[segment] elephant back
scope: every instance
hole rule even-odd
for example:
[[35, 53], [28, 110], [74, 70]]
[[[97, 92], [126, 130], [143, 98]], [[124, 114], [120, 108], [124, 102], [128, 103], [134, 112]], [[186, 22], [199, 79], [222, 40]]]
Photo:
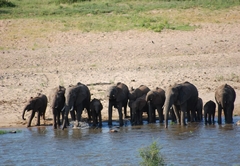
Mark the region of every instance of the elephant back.
[[145, 94], [147, 94], [150, 90], [147, 86], [143, 85], [141, 85], [137, 88], [132, 90], [129, 94], [129, 99], [131, 100], [135, 100], [140, 97], [144, 95]]

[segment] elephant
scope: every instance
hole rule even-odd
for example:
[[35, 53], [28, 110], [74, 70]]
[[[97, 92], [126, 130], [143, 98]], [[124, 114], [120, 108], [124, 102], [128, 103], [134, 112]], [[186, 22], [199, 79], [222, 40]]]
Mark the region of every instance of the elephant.
[[[71, 85], [66, 89], [65, 96], [66, 99], [65, 104], [65, 111], [63, 123], [62, 128], [63, 131], [66, 126], [68, 119], [69, 110], [71, 113], [71, 117], [73, 121], [76, 121], [76, 118], [77, 120], [77, 125], [81, 120], [82, 111], [84, 110], [84, 107], [87, 111], [88, 115], [88, 119], [89, 121], [91, 120], [90, 109], [90, 103], [91, 97], [89, 89], [87, 86], [81, 83], [77, 83], [77, 85]], [[77, 118], [75, 116], [75, 111], [76, 109], [77, 117]]]
[[[193, 112], [195, 111], [198, 100], [198, 91], [196, 87], [192, 84], [189, 82], [183, 82], [185, 83], [176, 84], [172, 86], [169, 87], [166, 94], [166, 99], [164, 104], [165, 122], [165, 128], [169, 127], [168, 126], [168, 116], [170, 108], [173, 106], [174, 112], [176, 116], [177, 122], [177, 123], [182, 125], [182, 126], [186, 125], [185, 118], [185, 114], [189, 111]], [[194, 114], [195, 113], [191, 114], [194, 115]], [[181, 116], [181, 121], [180, 119]]]
[[101, 111], [103, 108], [103, 106], [100, 100], [95, 98], [90, 102], [90, 111], [93, 121], [93, 126], [96, 126], [98, 123], [98, 118], [99, 120], [99, 126], [102, 126], [102, 120]]
[[127, 107], [129, 91], [128, 86], [123, 83], [119, 82], [115, 85], [110, 87], [109, 88], [107, 92], [107, 96], [109, 101], [108, 110], [108, 125], [112, 125], [112, 107], [113, 107], [118, 109], [119, 119], [119, 125], [122, 126], [123, 126], [123, 120], [122, 107], [124, 107], [124, 112], [125, 118], [127, 115]]
[[32, 110], [32, 112], [28, 122], [27, 127], [30, 127], [31, 125], [32, 119], [34, 118], [35, 114], [36, 111], [38, 113], [36, 126], [40, 126], [40, 116], [42, 116], [45, 121], [45, 114], [47, 106], [48, 100], [46, 95], [42, 94], [39, 93], [36, 97], [31, 97], [30, 99], [24, 108], [22, 115], [22, 119], [25, 120], [27, 119], [24, 118], [25, 112], [25, 111], [29, 111]]
[[215, 116], [216, 106], [215, 102], [211, 101], [213, 100], [209, 100], [206, 104], [205, 102], [204, 109], [204, 116], [205, 124], [212, 124], [213, 122], [213, 125], [215, 121], [214, 120]]
[[[146, 96], [146, 94], [144, 94], [144, 95], [138, 98], [134, 101], [133, 101], [131, 105], [132, 113], [132, 117], [133, 119], [132, 124], [135, 125], [133, 124], [139, 125], [143, 124], [142, 115], [143, 117], [143, 112], [147, 112], [147, 113], [149, 112], [148, 109], [147, 101], [145, 100]], [[148, 118], [149, 120], [149, 115]]]
[[201, 98], [199, 96], [198, 101], [196, 108], [196, 114], [195, 121], [200, 122], [202, 121], [202, 116], [203, 102]]
[[132, 87], [128, 96], [129, 100], [130, 113], [131, 117], [131, 121], [133, 121], [132, 116], [132, 111], [131, 106], [132, 102], [133, 102], [138, 98], [144, 95], [145, 94], [147, 94], [150, 90], [147, 86], [143, 85], [140, 85], [139, 87], [135, 89], [133, 88]]
[[236, 96], [236, 92], [235, 91], [230, 85], [226, 84], [225, 84], [218, 87], [217, 88], [215, 92], [215, 99], [218, 106], [218, 124], [222, 124], [222, 117], [221, 119], [222, 110], [223, 108], [225, 119], [225, 123], [229, 124], [232, 123], [233, 123], [233, 116], [234, 104]]
[[[53, 128], [55, 129], [60, 128], [61, 123], [60, 121], [60, 117], [62, 114], [62, 122], [64, 117], [65, 101], [65, 91], [66, 89], [62, 86], [58, 86], [51, 90], [49, 97], [50, 108], [52, 109], [53, 121]], [[67, 121], [68, 124], [67, 125], [70, 123]]]
[[165, 91], [162, 89], [158, 87], [154, 90], [152, 90], [148, 92], [146, 96], [146, 100], [148, 104], [149, 109], [149, 122], [151, 123], [156, 122], [156, 116], [155, 109], [157, 109], [158, 114], [159, 118], [159, 122], [162, 123], [163, 123], [164, 118], [163, 115], [163, 106], [166, 98], [165, 95]]

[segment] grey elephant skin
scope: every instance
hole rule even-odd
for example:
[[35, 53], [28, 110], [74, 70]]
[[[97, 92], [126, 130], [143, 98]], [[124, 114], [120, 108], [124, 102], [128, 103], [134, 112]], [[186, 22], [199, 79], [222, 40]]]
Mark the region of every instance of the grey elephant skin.
[[124, 107], [124, 113], [126, 118], [127, 114], [127, 107], [129, 91], [128, 86], [123, 83], [119, 82], [115, 85], [110, 87], [107, 92], [107, 96], [109, 101], [108, 108], [108, 125], [112, 125], [112, 107], [117, 108], [119, 116], [119, 125], [122, 126], [123, 126], [123, 118], [122, 107]]
[[218, 87], [215, 92], [215, 99], [218, 106], [218, 124], [222, 124], [222, 117], [221, 119], [222, 109], [224, 112], [225, 119], [225, 123], [229, 124], [232, 123], [233, 123], [233, 116], [234, 104], [236, 96], [236, 92], [235, 91], [230, 85], [226, 84], [225, 84]]
[[[72, 85], [67, 88], [65, 94], [66, 101], [65, 102], [65, 111], [63, 123], [62, 128], [63, 130], [66, 126], [66, 124], [68, 120], [68, 115], [70, 110], [71, 112], [71, 117], [73, 121], [76, 121], [77, 119], [77, 123], [81, 121], [82, 110], [86, 109], [88, 114], [88, 118], [89, 122], [91, 120], [90, 109], [90, 103], [91, 97], [89, 89], [87, 86], [81, 83], [77, 83], [77, 85]], [[76, 111], [77, 117], [76, 119], [75, 115], [75, 111]]]
[[97, 124], [100, 126], [102, 126], [102, 117], [101, 112], [103, 108], [103, 106], [100, 100], [95, 98], [90, 102], [90, 110], [93, 121], [93, 126], [97, 126]]
[[63, 86], [59, 86], [52, 89], [50, 94], [49, 97], [50, 109], [51, 107], [53, 118], [53, 128], [55, 129], [60, 128], [61, 123], [60, 120], [60, 116], [62, 116], [62, 122], [64, 117], [65, 96], [65, 90], [66, 90]]
[[[144, 96], [139, 97], [135, 100], [133, 101], [131, 105], [132, 111], [132, 124], [135, 125], [141, 125], [143, 124], [143, 120], [142, 115], [143, 117], [143, 112], [147, 112], [148, 113], [148, 107], [147, 103], [145, 99], [146, 98], [146, 94], [142, 95]], [[149, 115], [148, 114], [148, 119], [149, 119]]]
[[[195, 111], [198, 100], [198, 91], [196, 87], [192, 84], [189, 82], [183, 82], [185, 83], [176, 84], [172, 86], [169, 87], [166, 94], [166, 98], [164, 106], [165, 120], [165, 128], [169, 127], [168, 126], [168, 116], [170, 108], [173, 106], [173, 109], [176, 116], [177, 122], [177, 123], [182, 125], [186, 125], [185, 118], [185, 114], [189, 111], [193, 112]], [[181, 116], [181, 121], [180, 119]]]
[[197, 122], [201, 122], [203, 118], [203, 112], [202, 114], [203, 106], [203, 102], [201, 98], [199, 96], [196, 108], [195, 121]]
[[148, 108], [149, 114], [149, 122], [151, 123], [155, 123], [156, 121], [156, 111], [154, 110], [157, 110], [159, 119], [160, 124], [161, 122], [162, 124], [164, 119], [163, 112], [163, 106], [166, 98], [165, 93], [165, 91], [161, 88], [157, 87], [157, 88], [148, 92], [146, 96], [146, 100], [148, 104], [149, 110]]
[[139, 87], [135, 89], [132, 87], [128, 96], [129, 100], [130, 113], [131, 117], [131, 121], [133, 121], [132, 113], [132, 109], [131, 104], [138, 98], [142, 96], [147, 94], [150, 90], [146, 85], [140, 85]]
[[47, 96], [43, 94], [39, 94], [35, 97], [31, 97], [27, 104], [26, 105], [23, 111], [22, 115], [22, 119], [25, 120], [27, 119], [24, 118], [25, 112], [25, 111], [29, 111], [32, 110], [32, 112], [28, 122], [27, 127], [30, 127], [31, 125], [32, 120], [34, 117], [36, 112], [38, 113], [37, 117], [37, 121], [36, 126], [40, 126], [40, 116], [42, 116], [45, 121], [45, 114], [48, 101], [47, 97], [45, 97]]
[[205, 103], [204, 108], [204, 116], [205, 124], [214, 124], [215, 120], [214, 121], [215, 116], [216, 106], [215, 102], [214, 102], [211, 100], [209, 100], [209, 101]]

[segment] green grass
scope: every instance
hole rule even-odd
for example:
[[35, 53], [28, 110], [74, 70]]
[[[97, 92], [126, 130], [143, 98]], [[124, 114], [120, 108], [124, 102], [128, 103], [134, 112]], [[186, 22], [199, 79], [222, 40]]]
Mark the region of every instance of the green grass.
[[[181, 30], [193, 30], [197, 27], [189, 23], [200, 20], [192, 20], [192, 14], [185, 10], [200, 8], [204, 13], [202, 16], [198, 14], [199, 19], [205, 19], [209, 17], [207, 14], [211, 16], [219, 14], [212, 11], [217, 10], [226, 10], [229, 8], [240, 5], [240, 0], [93, 0], [89, 1], [83, 0], [11, 0], [0, 0], [0, 19], [32, 19], [37, 20], [40, 22], [54, 23], [55, 27], [51, 27], [61, 31], [80, 30], [85, 32], [96, 31], [124, 31], [133, 29], [144, 30], [151, 30], [156, 32], [160, 32], [164, 29]], [[45, 27], [40, 31], [47, 31]], [[217, 22], [219, 20], [213, 20]]]
[[22, 131], [20, 130], [0, 130], [0, 136], [1, 134], [14, 133], [20, 133]]

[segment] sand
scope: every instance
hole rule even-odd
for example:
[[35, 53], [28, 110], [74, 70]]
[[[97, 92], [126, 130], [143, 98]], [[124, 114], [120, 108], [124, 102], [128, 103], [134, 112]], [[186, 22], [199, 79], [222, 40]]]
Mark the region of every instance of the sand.
[[[240, 21], [236, 20], [230, 23], [205, 23], [199, 24], [199, 28], [193, 31], [185, 31], [165, 30], [160, 33], [145, 31], [137, 31], [94, 33], [92, 32], [88, 33], [77, 31], [53, 31], [37, 35], [29, 32], [29, 35], [21, 35], [20, 31], [13, 34], [12, 30], [15, 20], [0, 20], [0, 56], [1, 60], [0, 67], [0, 128], [26, 127], [27, 121], [22, 120], [22, 112], [25, 104], [31, 96], [36, 96], [38, 92], [48, 95], [50, 90], [59, 85], [67, 86], [79, 82], [87, 84], [91, 92], [93, 98], [100, 98], [104, 107], [102, 111], [104, 121], [108, 118], [107, 110], [108, 106], [108, 102], [106, 96], [106, 91], [108, 87], [122, 81], [130, 88], [145, 85], [152, 89], [159, 87], [166, 89], [170, 85], [187, 81], [191, 82], [198, 88], [199, 94], [205, 104], [209, 99], [215, 101], [214, 97], [215, 89], [219, 86], [226, 83], [230, 85], [235, 89], [237, 96], [235, 103], [234, 115], [240, 115]], [[46, 111], [46, 121], [41, 120], [41, 125], [52, 125], [52, 115], [49, 106]], [[24, 29], [24, 20], [18, 20], [20, 28]], [[115, 109], [114, 114], [114, 119], [118, 119], [117, 112]], [[29, 111], [26, 115], [26, 118], [30, 115]], [[87, 115], [84, 111], [83, 117]], [[32, 125], [36, 123], [33, 120]]]

